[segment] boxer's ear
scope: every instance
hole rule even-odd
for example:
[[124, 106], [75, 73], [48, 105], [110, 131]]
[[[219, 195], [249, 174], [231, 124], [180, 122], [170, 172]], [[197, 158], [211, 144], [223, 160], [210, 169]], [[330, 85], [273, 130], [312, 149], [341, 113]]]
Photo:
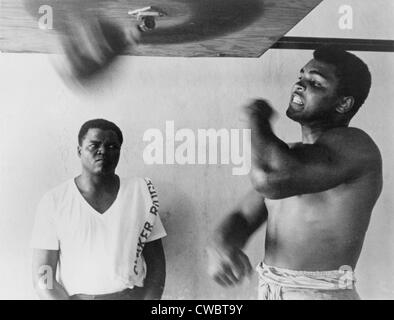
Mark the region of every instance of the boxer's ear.
[[354, 102], [354, 97], [352, 96], [348, 96], [346, 97], [340, 97], [338, 103], [337, 108], [336, 106], [336, 111], [341, 114], [344, 114], [348, 112], [353, 108]]

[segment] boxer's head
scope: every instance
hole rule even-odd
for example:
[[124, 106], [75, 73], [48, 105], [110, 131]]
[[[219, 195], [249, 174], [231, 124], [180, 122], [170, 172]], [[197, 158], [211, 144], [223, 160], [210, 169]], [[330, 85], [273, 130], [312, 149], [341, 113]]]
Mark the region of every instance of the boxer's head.
[[92, 174], [98, 174], [103, 175], [114, 174], [119, 160], [121, 146], [123, 141], [123, 136], [121, 130], [112, 122], [102, 119], [94, 119], [83, 124], [78, 135], [78, 154], [81, 160], [83, 170], [87, 171]]
[[295, 121], [306, 122], [325, 120], [344, 123], [348, 123], [358, 110], [367, 98], [371, 84], [371, 76], [367, 66], [361, 59], [350, 53], [333, 46], [324, 46], [314, 51], [313, 59], [301, 69], [299, 80], [294, 86], [289, 107], [286, 114]]

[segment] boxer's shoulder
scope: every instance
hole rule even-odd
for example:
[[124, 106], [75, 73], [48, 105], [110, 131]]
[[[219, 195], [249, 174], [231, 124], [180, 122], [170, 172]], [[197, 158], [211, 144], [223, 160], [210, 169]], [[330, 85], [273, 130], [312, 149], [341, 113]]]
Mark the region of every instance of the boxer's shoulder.
[[348, 163], [348, 165], [356, 167], [358, 162], [360, 168], [363, 168], [362, 172], [371, 171], [381, 171], [382, 163], [382, 159], [380, 151], [378, 147], [371, 137], [364, 131], [358, 128], [350, 127], [343, 127], [341, 128], [335, 128], [327, 131], [315, 142], [318, 144], [323, 145], [332, 151], [331, 154], [337, 159], [342, 159]]
[[372, 139], [366, 132], [359, 128], [353, 127], [336, 127], [325, 131], [324, 132], [320, 137], [319, 140], [320, 141], [323, 139], [327, 139], [338, 138], [345, 139], [345, 141], [352, 140], [354, 140], [354, 142], [361, 142], [361, 140], [368, 140], [372, 141]]
[[338, 127], [340, 128], [335, 128], [325, 131], [319, 138], [315, 143], [333, 147], [337, 147], [346, 153], [346, 150], [353, 152], [351, 153], [361, 152], [365, 154], [380, 154], [379, 150], [377, 146], [371, 137], [364, 131], [358, 128], [352, 127]]

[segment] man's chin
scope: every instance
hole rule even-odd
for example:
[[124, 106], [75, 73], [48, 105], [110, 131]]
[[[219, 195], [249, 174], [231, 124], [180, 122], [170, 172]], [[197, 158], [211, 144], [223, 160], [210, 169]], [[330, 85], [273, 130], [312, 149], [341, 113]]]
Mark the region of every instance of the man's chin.
[[98, 176], [110, 176], [115, 174], [116, 173], [112, 170], [98, 169], [100, 170], [96, 170], [95, 173]]
[[286, 111], [286, 116], [292, 120], [294, 121], [298, 121], [299, 117], [299, 112], [295, 111], [290, 105]]

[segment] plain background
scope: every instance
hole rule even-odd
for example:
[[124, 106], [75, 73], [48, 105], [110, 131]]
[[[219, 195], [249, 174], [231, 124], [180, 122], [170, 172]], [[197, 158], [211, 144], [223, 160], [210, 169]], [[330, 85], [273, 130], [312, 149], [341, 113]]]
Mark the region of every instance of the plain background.
[[[247, 176], [231, 176], [232, 165], [144, 165], [142, 153], [147, 143], [141, 139], [146, 129], [157, 128], [164, 131], [166, 119], [174, 121], [176, 129], [241, 128], [240, 109], [251, 98], [264, 97], [270, 100], [281, 115], [274, 126], [278, 136], [288, 141], [300, 140], [300, 128], [284, 116], [291, 88], [301, 67], [311, 58], [313, 52], [305, 50], [269, 50], [260, 59], [123, 57], [95, 92], [75, 92], [66, 87], [53, 68], [51, 61], [54, 57], [40, 54], [0, 54], [0, 294], [1, 299], [35, 299], [31, 283], [31, 251], [29, 244], [36, 206], [41, 196], [49, 189], [78, 174], [80, 169], [76, 152], [78, 131], [81, 124], [88, 119], [103, 117], [116, 122], [124, 132], [125, 140], [118, 172], [122, 176], [150, 176], [156, 185], [161, 202], [161, 216], [168, 233], [164, 243], [167, 260], [167, 280], [164, 299], [256, 299], [257, 275], [237, 288], [224, 290], [206, 276], [206, 259], [204, 248], [214, 227], [250, 188]], [[380, 148], [384, 163], [384, 185], [383, 192], [375, 208], [356, 271], [360, 296], [365, 299], [394, 299], [394, 247], [393, 200], [394, 122], [393, 99], [394, 53], [358, 52], [359, 56], [369, 65], [373, 79], [370, 96], [351, 124], [368, 132]], [[392, 24], [394, 5], [391, 0], [369, 1], [331, 1], [324, 1], [288, 34], [295, 36], [320, 36], [350, 38], [394, 39]], [[246, 250], [254, 266], [263, 258], [264, 231], [260, 230], [251, 240]], [[353, 6], [353, 30], [341, 30], [338, 25], [340, 5]]]

